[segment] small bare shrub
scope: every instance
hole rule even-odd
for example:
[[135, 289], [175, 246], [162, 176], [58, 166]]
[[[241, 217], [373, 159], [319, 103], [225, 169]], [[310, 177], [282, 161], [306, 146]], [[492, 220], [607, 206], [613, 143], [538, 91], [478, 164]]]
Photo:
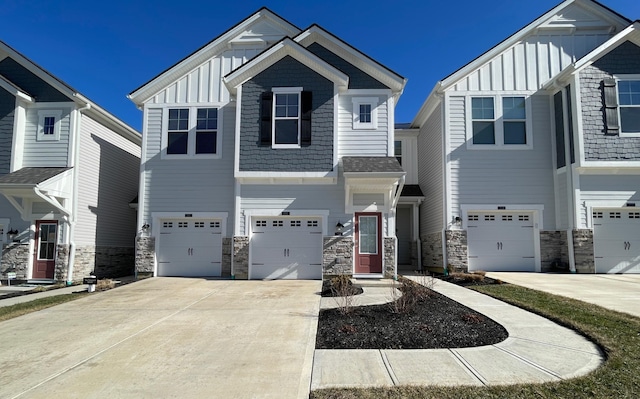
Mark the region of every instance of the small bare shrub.
[[484, 276], [486, 275], [486, 271], [480, 270], [475, 271], [471, 272], [471, 274], [475, 274]]
[[355, 291], [353, 284], [349, 276], [345, 275], [339, 275], [330, 279], [330, 288], [336, 301], [339, 311], [343, 314], [351, 313], [353, 306]]
[[460, 281], [467, 282], [478, 282], [483, 281], [485, 277], [484, 274], [474, 273], [452, 273], [450, 276], [455, 279]]
[[346, 324], [342, 326], [341, 326], [339, 330], [341, 332], [347, 334], [354, 334], [357, 332], [357, 328], [354, 326], [350, 324]]
[[389, 306], [392, 313], [406, 313], [412, 310], [416, 304], [429, 298], [431, 291], [429, 287], [434, 287], [430, 277], [425, 276], [424, 284], [419, 283], [405, 277], [399, 275], [398, 281], [393, 283], [391, 287], [391, 292]]
[[96, 285], [96, 290], [99, 291], [105, 291], [114, 288], [116, 284], [113, 280], [109, 279], [102, 279], [98, 281]]
[[471, 324], [478, 324], [484, 321], [483, 317], [479, 315], [470, 313], [469, 313], [462, 315], [462, 318], [466, 323]]

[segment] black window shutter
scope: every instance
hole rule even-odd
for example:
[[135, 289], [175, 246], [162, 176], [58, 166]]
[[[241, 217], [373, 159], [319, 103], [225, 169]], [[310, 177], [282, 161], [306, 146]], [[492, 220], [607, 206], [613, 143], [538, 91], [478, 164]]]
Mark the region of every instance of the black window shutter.
[[260, 133], [260, 145], [271, 145], [272, 141], [272, 111], [273, 93], [269, 91], [270, 92], [263, 92], [261, 96], [261, 111], [260, 118], [261, 116]]
[[603, 81], [603, 94], [605, 109], [604, 115], [606, 132], [607, 135], [619, 135], [620, 127], [618, 113], [618, 102], [616, 88], [616, 82], [614, 78], [605, 78]]
[[308, 91], [303, 91], [301, 94], [301, 146], [307, 146], [311, 145], [311, 126], [312, 104], [312, 92]]

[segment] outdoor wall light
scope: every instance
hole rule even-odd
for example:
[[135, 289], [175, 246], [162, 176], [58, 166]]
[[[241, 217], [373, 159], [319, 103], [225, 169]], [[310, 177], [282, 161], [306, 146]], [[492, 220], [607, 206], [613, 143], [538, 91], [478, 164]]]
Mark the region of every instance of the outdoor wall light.
[[338, 236], [342, 236], [343, 234], [344, 225], [339, 221], [336, 225], [335, 228], [335, 235]]
[[454, 223], [457, 227], [461, 227], [462, 223], [462, 219], [458, 216], [457, 215], [454, 219]]
[[150, 227], [150, 224], [146, 223], [142, 225], [142, 230], [144, 231], [148, 231]]
[[8, 231], [7, 234], [8, 239], [13, 242], [16, 241], [15, 239], [18, 234], [19, 233], [17, 229], [12, 229]]

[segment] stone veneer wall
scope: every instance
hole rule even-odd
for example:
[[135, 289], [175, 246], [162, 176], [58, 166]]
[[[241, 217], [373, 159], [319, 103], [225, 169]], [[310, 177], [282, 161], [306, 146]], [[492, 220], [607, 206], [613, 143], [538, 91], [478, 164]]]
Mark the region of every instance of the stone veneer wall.
[[29, 244], [10, 243], [8, 244], [4, 244], [2, 248], [2, 258], [0, 264], [0, 274], [2, 278], [6, 278], [6, 272], [16, 272], [16, 279], [27, 279], [27, 269], [29, 254]]
[[[54, 279], [60, 281], [66, 281], [67, 277], [69, 250], [69, 245], [63, 244], [58, 244], [57, 247], [55, 264]], [[74, 272], [76, 269], [74, 267]]]
[[573, 231], [574, 253], [576, 272], [578, 273], [595, 273], [594, 250], [593, 235], [593, 231], [589, 229], [577, 229]]
[[384, 276], [388, 278], [393, 278], [396, 274], [396, 245], [397, 239], [394, 237], [385, 237], [384, 240], [383, 271]]
[[567, 266], [567, 272], [569, 263], [568, 250], [567, 235], [566, 231], [540, 231], [540, 247], [541, 267], [541, 271], [544, 272], [554, 271], [552, 264], [554, 261], [558, 261]]
[[138, 275], [152, 275], [154, 270], [155, 241], [155, 237], [136, 237], [135, 256], [135, 270]]
[[323, 277], [337, 275], [352, 275], [353, 271], [353, 256], [354, 242], [352, 236], [325, 236], [323, 239]]
[[468, 259], [467, 236], [467, 232], [463, 230], [448, 230], [445, 232], [446, 238], [447, 262], [447, 267], [449, 272], [468, 272]]
[[249, 236], [233, 236], [233, 277], [236, 279], [248, 279], [248, 275], [249, 247]]
[[231, 261], [232, 243], [232, 239], [229, 237], [223, 237], [222, 242], [222, 256], [221, 277], [231, 277]]
[[73, 280], [76, 281], [88, 276], [93, 271], [98, 278], [129, 276], [134, 274], [135, 266], [135, 248], [129, 247], [84, 246], [76, 248], [76, 254], [74, 263]]
[[422, 245], [422, 260], [423, 268], [430, 267], [442, 267], [443, 263], [442, 240], [442, 233], [433, 233], [421, 237]]

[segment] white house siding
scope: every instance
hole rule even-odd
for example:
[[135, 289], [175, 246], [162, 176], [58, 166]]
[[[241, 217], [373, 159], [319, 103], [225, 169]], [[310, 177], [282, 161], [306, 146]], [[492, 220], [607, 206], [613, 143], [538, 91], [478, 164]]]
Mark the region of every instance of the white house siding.
[[424, 235], [441, 231], [443, 227], [443, 188], [442, 131], [442, 102], [433, 112], [426, 122], [421, 128], [417, 142], [417, 149], [420, 156], [418, 163], [418, 175], [419, 183], [425, 197], [425, 201], [421, 204], [420, 215], [420, 234]]
[[81, 125], [79, 162], [78, 219], [76, 226], [75, 239], [77, 245], [87, 245], [129, 247], [133, 247], [136, 224], [136, 213], [128, 204], [137, 195], [139, 179], [140, 147], [86, 115], [83, 115]]
[[262, 49], [246, 47], [227, 50], [217, 56], [210, 59], [193, 70], [152, 97], [146, 104], [180, 104], [213, 102], [211, 103], [225, 102], [229, 102], [229, 92], [222, 82], [222, 78], [230, 72], [240, 66], [259, 53]]
[[223, 116], [221, 159], [161, 159], [162, 109], [147, 105], [146, 157], [142, 161], [145, 191], [142, 196], [144, 211], [141, 222], [151, 223], [151, 212], [229, 212], [226, 235], [231, 236], [233, 231], [234, 187], [234, 138], [235, 106], [231, 103], [222, 108]]
[[544, 204], [544, 229], [555, 227], [555, 206], [552, 161], [549, 97], [544, 95], [532, 95], [532, 108], [533, 150], [467, 150], [464, 117], [464, 97], [453, 96], [449, 98], [450, 153], [451, 211], [458, 214], [462, 204], [494, 204], [499, 205], [522, 204]]
[[594, 207], [624, 207], [628, 201], [636, 204], [636, 206], [640, 206], [640, 175], [582, 175], [580, 178], [580, 203], [584, 202], [585, 206], [580, 207], [580, 224], [579, 228], [591, 228], [589, 211]]
[[[26, 116], [23, 159], [22, 167], [65, 167], [68, 163], [68, 151], [71, 113], [71, 109], [67, 107], [57, 107], [52, 105], [51, 107], [43, 108], [33, 108], [27, 109]], [[37, 132], [39, 120], [38, 112], [45, 109], [58, 110], [62, 111], [60, 123], [60, 139], [55, 141], [37, 141]]]
[[610, 38], [610, 34], [599, 32], [582, 32], [574, 34], [559, 31], [551, 33], [543, 30], [539, 34], [531, 36], [515, 45], [463, 78], [454, 86], [454, 90], [459, 91], [475, 90], [480, 91], [509, 90], [537, 90], [548, 80], [567, 66], [574, 62]]
[[[387, 156], [388, 152], [389, 139], [388, 126], [388, 107], [387, 96], [351, 95], [342, 95], [338, 101], [339, 106], [338, 115], [339, 130], [338, 141], [338, 157], [351, 156]], [[377, 112], [377, 129], [373, 130], [353, 130], [353, 120], [354, 116], [352, 98], [371, 97], [377, 99], [378, 103]]]

